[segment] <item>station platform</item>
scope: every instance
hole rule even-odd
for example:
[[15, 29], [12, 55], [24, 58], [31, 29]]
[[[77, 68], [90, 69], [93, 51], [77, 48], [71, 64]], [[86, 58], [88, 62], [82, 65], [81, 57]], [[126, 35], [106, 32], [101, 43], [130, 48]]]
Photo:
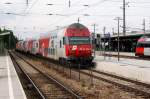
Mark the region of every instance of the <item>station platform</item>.
[[8, 56], [7, 52], [2, 53], [4, 54], [0, 54], [0, 99], [27, 99], [24, 91], [21, 84], [17, 74], [15, 70], [14, 66], [9, 55]]
[[95, 61], [97, 65], [95, 69], [98, 70], [104, 71], [107, 72], [121, 76], [136, 80], [150, 84], [150, 71], [149, 73], [150, 69], [150, 61], [146, 60], [129, 59], [125, 58], [120, 58], [119, 62], [118, 59], [119, 58], [113, 57], [106, 57], [97, 55], [94, 60]]
[[[118, 55], [118, 52], [109, 51], [111, 52], [107, 51], [103, 52], [105, 51], [96, 51], [96, 55], [104, 55], [104, 53], [107, 55], [111, 55], [109, 54], [114, 55]], [[124, 56], [135, 56], [135, 53], [131, 52], [119, 52], [119, 55]]]

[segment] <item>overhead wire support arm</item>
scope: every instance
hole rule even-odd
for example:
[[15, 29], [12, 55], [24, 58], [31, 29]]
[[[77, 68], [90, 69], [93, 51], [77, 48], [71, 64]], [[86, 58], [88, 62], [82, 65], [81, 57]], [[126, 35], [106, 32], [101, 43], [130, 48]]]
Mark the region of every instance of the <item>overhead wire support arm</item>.
[[79, 22], [77, 23], [80, 23], [80, 19], [79, 16], [77, 21]]
[[143, 32], [145, 35], [146, 31], [146, 28], [145, 17], [143, 20], [143, 25], [142, 23], [143, 27]]
[[126, 33], [126, 6], [129, 7], [129, 4], [128, 6], [129, 2], [127, 2], [124, 0], [123, 1], [123, 34], [125, 37]]
[[69, 9], [71, 6], [71, 1], [69, 0]]
[[26, 0], [26, 4], [28, 7], [29, 2], [30, 1]]

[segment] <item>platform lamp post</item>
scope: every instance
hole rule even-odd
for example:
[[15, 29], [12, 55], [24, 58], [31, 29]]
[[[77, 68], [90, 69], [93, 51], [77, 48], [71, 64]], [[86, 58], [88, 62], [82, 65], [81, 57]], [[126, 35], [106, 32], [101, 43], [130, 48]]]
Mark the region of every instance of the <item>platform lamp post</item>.
[[109, 41], [108, 45], [109, 43], [109, 61], [110, 59], [111, 54], [110, 50], [111, 44], [110, 45], [111, 41], [111, 36], [109, 32], [108, 31], [108, 36], [109, 38], [108, 43]]
[[118, 44], [118, 50], [117, 48], [118, 54], [118, 62], [120, 59], [120, 54], [119, 56], [120, 49], [119, 51], [120, 45], [119, 41], [120, 37], [119, 39], [120, 29], [119, 30], [120, 25], [120, 20], [123, 20], [119, 17], [117, 17], [113, 20], [117, 20], [118, 24], [118, 38], [117, 36], [118, 40], [117, 38]]
[[93, 28], [93, 37], [92, 35], [93, 43], [92, 41], [93, 45], [94, 49], [93, 47], [94, 50], [94, 58], [96, 54], [95, 49], [96, 51], [96, 47], [95, 37], [96, 33], [96, 26], [99, 26], [96, 24], [92, 24]]
[[103, 29], [104, 39], [104, 61], [106, 57], [106, 55], [105, 51], [106, 51], [105, 43], [106, 39], [105, 41], [106, 37], [105, 39], [106, 32], [106, 28], [105, 25]]

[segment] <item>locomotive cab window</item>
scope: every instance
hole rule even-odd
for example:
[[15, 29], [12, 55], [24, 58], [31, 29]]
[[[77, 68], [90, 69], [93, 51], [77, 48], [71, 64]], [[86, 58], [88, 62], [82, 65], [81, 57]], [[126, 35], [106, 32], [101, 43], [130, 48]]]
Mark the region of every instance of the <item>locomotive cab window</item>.
[[70, 37], [68, 38], [69, 40], [69, 44], [90, 44], [90, 37]]
[[149, 48], [150, 46], [150, 44], [148, 43], [139, 43], [138, 42], [137, 47], [142, 47]]

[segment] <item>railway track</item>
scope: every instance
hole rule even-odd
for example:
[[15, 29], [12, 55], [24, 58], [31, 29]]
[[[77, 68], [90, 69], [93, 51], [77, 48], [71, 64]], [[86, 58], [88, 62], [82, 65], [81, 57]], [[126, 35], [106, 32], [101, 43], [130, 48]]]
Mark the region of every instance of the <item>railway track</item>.
[[[89, 77], [93, 77], [93, 79], [96, 79], [101, 80], [105, 82], [110, 83], [116, 86], [117, 86], [122, 89], [128, 92], [131, 92], [135, 94], [136, 95], [141, 96], [145, 98], [150, 98], [150, 84], [143, 83], [139, 81], [134, 80], [123, 77], [121, 77], [117, 75], [111, 74], [106, 72], [94, 70], [90, 69], [92, 70], [80, 70], [80, 73], [86, 75], [91, 76]], [[77, 69], [72, 69], [72, 71], [79, 72]], [[65, 68], [65, 69], [68, 69], [69, 72], [69, 68], [66, 67]], [[46, 59], [45, 61], [47, 61]]]
[[[31, 64], [23, 58], [19, 56], [14, 53], [10, 52], [10, 56], [11, 55], [13, 60], [17, 62], [16, 63], [19, 67], [25, 74], [35, 88], [39, 94], [40, 95], [40, 99], [81, 99], [84, 98], [80, 96], [67, 87], [62, 84], [58, 81], [49, 75], [44, 71], [42, 71], [36, 67]], [[27, 68], [23, 68], [23, 65], [27, 66], [25, 67]]]
[[94, 70], [91, 71], [94, 73], [90, 74], [87, 70], [81, 70], [80, 72], [87, 75], [92, 76], [93, 76], [93, 78], [101, 80], [112, 84], [119, 87], [128, 92], [133, 92], [137, 95], [142, 96], [146, 98], [150, 98], [150, 84], [148, 84], [134, 80], [133, 80], [126, 78], [122, 77], [112, 74], [100, 71]]

